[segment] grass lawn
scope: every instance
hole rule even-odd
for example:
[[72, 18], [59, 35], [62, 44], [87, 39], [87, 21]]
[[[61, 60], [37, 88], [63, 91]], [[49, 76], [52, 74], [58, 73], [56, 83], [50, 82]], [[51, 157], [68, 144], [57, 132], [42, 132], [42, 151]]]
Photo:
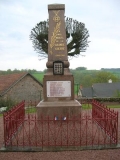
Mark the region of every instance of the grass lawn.
[[[89, 104], [82, 104], [82, 109], [92, 109], [92, 105], [91, 104], [87, 105]], [[105, 105], [109, 108], [113, 108], [112, 109], [116, 108], [120, 108], [120, 105]]]
[[0, 113], [0, 117], [4, 116], [2, 115], [4, 114]]
[[108, 108], [120, 108], [120, 105], [107, 105]]
[[92, 105], [90, 104], [82, 104], [82, 109], [92, 109]]
[[44, 73], [36, 73], [32, 74], [36, 79], [42, 83], [43, 81]]
[[32, 108], [27, 108], [25, 111], [25, 113], [35, 113], [36, 111], [36, 107], [30, 107]]

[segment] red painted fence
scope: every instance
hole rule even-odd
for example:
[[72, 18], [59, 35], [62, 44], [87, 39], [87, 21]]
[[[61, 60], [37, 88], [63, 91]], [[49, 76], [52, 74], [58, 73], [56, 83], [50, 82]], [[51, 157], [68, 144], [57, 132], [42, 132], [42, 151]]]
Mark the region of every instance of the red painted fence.
[[39, 120], [36, 113], [29, 114], [31, 113], [25, 115], [25, 111], [24, 108], [25, 102], [20, 103], [20, 104], [7, 113], [4, 114], [4, 130], [5, 134], [4, 138], [4, 142], [6, 149], [11, 150], [38, 150], [43, 151], [47, 148], [49, 151], [52, 146], [56, 150], [61, 150], [61, 149], [65, 150], [77, 149], [94, 149], [114, 147], [117, 145], [118, 140], [117, 135], [118, 137], [118, 113], [117, 113], [106, 108], [106, 109], [100, 104], [93, 100], [92, 105], [93, 107], [92, 112], [87, 113], [84, 109], [79, 115], [70, 117], [67, 115], [66, 117], [62, 117], [62, 114], [60, 119], [57, 119], [55, 114], [53, 117], [48, 116], [43, 118], [42, 114]]
[[102, 104], [95, 100], [93, 100], [92, 103], [92, 117], [95, 122], [99, 125], [101, 129], [103, 129], [106, 134], [116, 143], [118, 143], [118, 112], [114, 112], [116, 111], [109, 109], [111, 108], [107, 108], [104, 104]]
[[10, 141], [11, 141], [12, 138], [15, 133], [17, 133], [18, 129], [20, 126], [24, 121], [25, 113], [25, 108], [24, 110], [25, 105], [25, 101], [22, 102], [18, 104], [18, 105], [14, 107], [10, 110], [9, 111], [4, 113], [3, 117], [4, 123], [4, 139], [5, 145]]

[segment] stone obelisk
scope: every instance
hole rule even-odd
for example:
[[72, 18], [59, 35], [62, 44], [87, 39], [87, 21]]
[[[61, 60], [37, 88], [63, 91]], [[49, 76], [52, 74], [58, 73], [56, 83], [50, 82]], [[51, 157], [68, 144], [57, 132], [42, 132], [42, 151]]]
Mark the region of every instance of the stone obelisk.
[[74, 80], [73, 76], [70, 72], [69, 69], [69, 65], [67, 53], [66, 33], [65, 24], [65, 18], [64, 14], [65, 10], [65, 5], [63, 4], [50, 4], [49, 6], [48, 4], [49, 20], [48, 41], [48, 61], [46, 64], [47, 68], [47, 72], [44, 76], [43, 83], [43, 101], [41, 101], [37, 106], [37, 110], [38, 116], [39, 118], [41, 114], [44, 116], [51, 116], [55, 115], [59, 117], [63, 116], [64, 117], [68, 115], [71, 116], [74, 114], [76, 114], [80, 113], [81, 108], [81, 104], [77, 101], [74, 98]]

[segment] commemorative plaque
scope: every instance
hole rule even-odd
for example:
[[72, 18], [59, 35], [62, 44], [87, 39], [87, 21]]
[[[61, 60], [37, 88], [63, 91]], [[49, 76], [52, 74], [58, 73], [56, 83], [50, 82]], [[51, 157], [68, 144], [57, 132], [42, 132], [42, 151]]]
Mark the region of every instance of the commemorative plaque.
[[47, 97], [71, 97], [71, 81], [47, 81]]

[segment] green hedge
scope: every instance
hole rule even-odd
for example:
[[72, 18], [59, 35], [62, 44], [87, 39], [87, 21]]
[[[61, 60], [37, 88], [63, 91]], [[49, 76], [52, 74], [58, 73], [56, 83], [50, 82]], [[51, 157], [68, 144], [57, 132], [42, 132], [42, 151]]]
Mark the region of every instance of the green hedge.
[[100, 102], [116, 102], [120, 103], [120, 98], [93, 98], [96, 100]]

